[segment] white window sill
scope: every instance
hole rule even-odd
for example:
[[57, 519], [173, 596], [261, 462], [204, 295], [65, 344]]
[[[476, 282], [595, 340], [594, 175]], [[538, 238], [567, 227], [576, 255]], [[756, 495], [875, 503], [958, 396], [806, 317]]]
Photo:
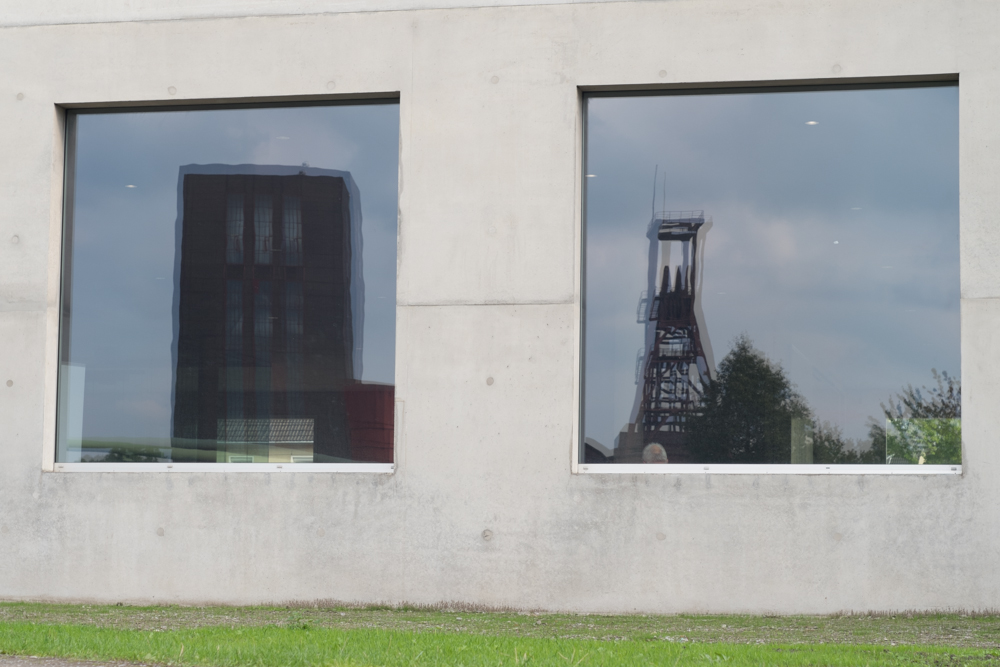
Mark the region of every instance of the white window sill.
[[390, 474], [394, 472], [395, 465], [390, 463], [55, 463], [53, 472], [78, 473], [248, 473], [365, 473]]
[[883, 465], [875, 464], [853, 465], [794, 464], [596, 464], [579, 464], [578, 471], [582, 474], [723, 474], [750, 475], [908, 475], [912, 476], [939, 475], [962, 475], [962, 465]]

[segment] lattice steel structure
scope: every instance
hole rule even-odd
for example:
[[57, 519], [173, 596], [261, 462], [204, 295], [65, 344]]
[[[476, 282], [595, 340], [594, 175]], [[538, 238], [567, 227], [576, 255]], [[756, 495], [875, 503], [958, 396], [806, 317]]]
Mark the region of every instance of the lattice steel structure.
[[[648, 305], [647, 346], [642, 377], [642, 391], [635, 422], [636, 431], [641, 427], [643, 447], [656, 443], [664, 447], [671, 463], [691, 462], [686, 436], [686, 423], [699, 408], [706, 385], [711, 379], [711, 353], [703, 339], [704, 334], [699, 299], [699, 241], [711, 225], [711, 220], [706, 221], [703, 210], [679, 212], [662, 212], [654, 216], [650, 231], [650, 240], [659, 244], [659, 253], [651, 252], [651, 260], [658, 255], [657, 285], [652, 300]], [[671, 267], [671, 243], [680, 243], [679, 265]]]

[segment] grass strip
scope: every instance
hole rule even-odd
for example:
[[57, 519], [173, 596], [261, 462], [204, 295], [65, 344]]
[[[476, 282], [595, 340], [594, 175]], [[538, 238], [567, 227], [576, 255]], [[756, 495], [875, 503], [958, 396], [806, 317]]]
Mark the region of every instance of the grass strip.
[[865, 644], [887, 646], [913, 644], [1000, 650], [1000, 617], [995, 613], [940, 613], [844, 614], [825, 616], [674, 615], [621, 615], [453, 610], [430, 608], [328, 605], [323, 606], [184, 607], [173, 605], [145, 606], [119, 605], [77, 605], [48, 603], [0, 602], [0, 621], [76, 625], [138, 630], [175, 630], [205, 627], [297, 627], [303, 624], [332, 629], [377, 629], [420, 632], [567, 639], [658, 641], [664, 640], [732, 644]]
[[705, 664], [752, 665], [896, 666], [903, 665], [1000, 665], [1000, 652], [927, 646], [817, 645], [758, 645], [679, 643], [663, 641], [608, 641], [491, 636], [370, 629], [339, 630], [308, 627], [212, 627], [163, 631], [119, 630], [81, 625], [46, 625], [0, 622], [0, 653], [100, 660], [121, 660], [172, 665], [253, 666], [291, 667], [320, 665], [341, 667], [408, 666], [491, 667], [509, 665], [571, 665], [575, 667], [626, 665], [668, 665], [674, 667]]

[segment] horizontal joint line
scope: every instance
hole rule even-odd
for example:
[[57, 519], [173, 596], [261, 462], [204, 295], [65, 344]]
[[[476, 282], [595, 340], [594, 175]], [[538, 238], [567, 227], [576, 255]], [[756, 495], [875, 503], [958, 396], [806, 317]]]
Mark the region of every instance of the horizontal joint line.
[[530, 306], [553, 305], [573, 305], [577, 302], [573, 300], [540, 300], [538, 301], [496, 301], [474, 302], [401, 302], [396, 305], [403, 307], [452, 307], [467, 306], [471, 307], [484, 306]]

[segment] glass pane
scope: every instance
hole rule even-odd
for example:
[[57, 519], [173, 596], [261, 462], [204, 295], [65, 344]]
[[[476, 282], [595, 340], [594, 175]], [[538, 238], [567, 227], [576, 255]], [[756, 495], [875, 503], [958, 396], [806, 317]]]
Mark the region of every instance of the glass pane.
[[588, 97], [587, 101], [584, 434], [580, 461], [620, 463], [961, 464], [960, 399], [958, 147], [958, 91], [955, 85], [864, 90]]
[[67, 193], [57, 460], [61, 462], [393, 462], [398, 130], [398, 104], [348, 105], [74, 114], [71, 118], [70, 175]]

